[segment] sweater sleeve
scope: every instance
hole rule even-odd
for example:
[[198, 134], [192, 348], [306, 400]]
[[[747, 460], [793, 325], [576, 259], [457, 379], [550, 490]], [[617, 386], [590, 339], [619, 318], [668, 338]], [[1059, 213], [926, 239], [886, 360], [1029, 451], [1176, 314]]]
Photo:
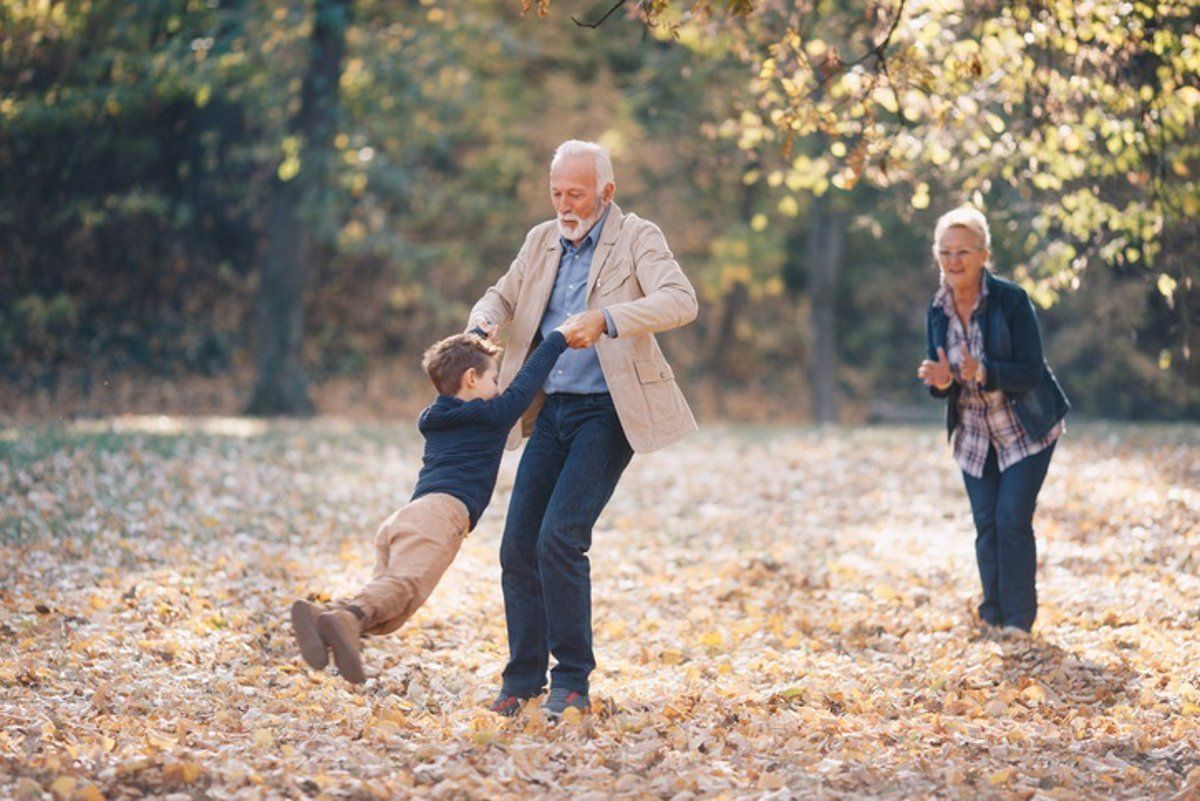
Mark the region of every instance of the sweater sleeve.
[[559, 331], [554, 331], [545, 338], [524, 364], [508, 388], [500, 395], [487, 403], [487, 412], [490, 420], [508, 427], [514, 424], [529, 407], [538, 390], [543, 386], [560, 355], [565, 351], [567, 344], [564, 336]]

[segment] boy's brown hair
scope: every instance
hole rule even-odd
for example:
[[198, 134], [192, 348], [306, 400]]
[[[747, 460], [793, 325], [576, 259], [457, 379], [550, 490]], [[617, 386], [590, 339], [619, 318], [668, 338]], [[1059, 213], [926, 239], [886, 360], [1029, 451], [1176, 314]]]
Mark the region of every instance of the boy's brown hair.
[[473, 368], [482, 375], [503, 350], [498, 344], [470, 333], [464, 333], [445, 338], [428, 348], [423, 355], [422, 366], [429, 375], [440, 395], [455, 396], [461, 388], [462, 378], [468, 369]]

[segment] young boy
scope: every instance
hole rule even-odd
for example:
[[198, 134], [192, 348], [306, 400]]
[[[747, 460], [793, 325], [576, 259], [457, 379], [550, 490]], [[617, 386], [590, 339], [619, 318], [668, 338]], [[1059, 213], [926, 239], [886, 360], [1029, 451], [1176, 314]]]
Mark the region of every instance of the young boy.
[[302, 656], [309, 665], [320, 670], [327, 665], [330, 648], [339, 672], [347, 681], [357, 684], [366, 681], [358, 645], [361, 634], [388, 634], [403, 625], [427, 599], [459, 550], [463, 537], [474, 528], [492, 495], [508, 432], [529, 406], [567, 345], [561, 327], [550, 334], [531, 355], [506, 391], [498, 395], [498, 345], [471, 332], [440, 341], [427, 350], [422, 362], [440, 396], [421, 413], [418, 427], [425, 439], [423, 464], [411, 501], [388, 518], [376, 533], [376, 560], [372, 579], [353, 600], [323, 610], [300, 599], [290, 608], [293, 631]]

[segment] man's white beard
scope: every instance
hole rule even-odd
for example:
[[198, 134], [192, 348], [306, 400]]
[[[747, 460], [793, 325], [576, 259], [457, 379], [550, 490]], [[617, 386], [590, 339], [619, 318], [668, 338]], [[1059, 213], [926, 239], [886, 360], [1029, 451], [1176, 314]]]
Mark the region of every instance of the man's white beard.
[[[569, 241], [581, 240], [602, 217], [607, 207], [597, 198], [596, 210], [590, 217], [581, 220], [577, 215], [571, 214], [563, 216], [561, 215], [556, 218], [557, 226], [561, 236]], [[563, 224], [568, 220], [573, 220], [578, 223], [573, 227]]]

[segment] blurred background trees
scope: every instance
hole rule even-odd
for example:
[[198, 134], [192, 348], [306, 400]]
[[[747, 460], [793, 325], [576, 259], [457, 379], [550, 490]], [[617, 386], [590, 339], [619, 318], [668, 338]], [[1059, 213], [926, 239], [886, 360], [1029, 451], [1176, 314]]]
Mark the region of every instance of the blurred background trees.
[[923, 350], [924, 308], [937, 282], [929, 240], [937, 215], [960, 202], [974, 202], [990, 214], [997, 271], [1026, 283], [1041, 305], [1048, 355], [1080, 412], [1139, 418], [1200, 416], [1196, 173], [1200, 54], [1196, 12], [1186, 3], [755, 2], [630, 4], [592, 30], [568, 18], [597, 19], [614, 4], [557, 2], [523, 18], [516, 1], [326, 0], [270, 4], [243, 0], [11, 1], [0, 2], [0, 400], [97, 397], [116, 375], [187, 383], [205, 375], [227, 382], [231, 392], [213, 411], [307, 412], [313, 388], [403, 364], [405, 380], [386, 391], [425, 399], [429, 390], [412, 365], [427, 342], [460, 329], [470, 305], [507, 267], [529, 225], [549, 217], [545, 172], [552, 147], [566, 137], [597, 138], [614, 151], [620, 205], [658, 222], [702, 296], [701, 318], [664, 341], [690, 390], [709, 413], [740, 417], [786, 414], [820, 420], [902, 419], [932, 413], [912, 375]]

